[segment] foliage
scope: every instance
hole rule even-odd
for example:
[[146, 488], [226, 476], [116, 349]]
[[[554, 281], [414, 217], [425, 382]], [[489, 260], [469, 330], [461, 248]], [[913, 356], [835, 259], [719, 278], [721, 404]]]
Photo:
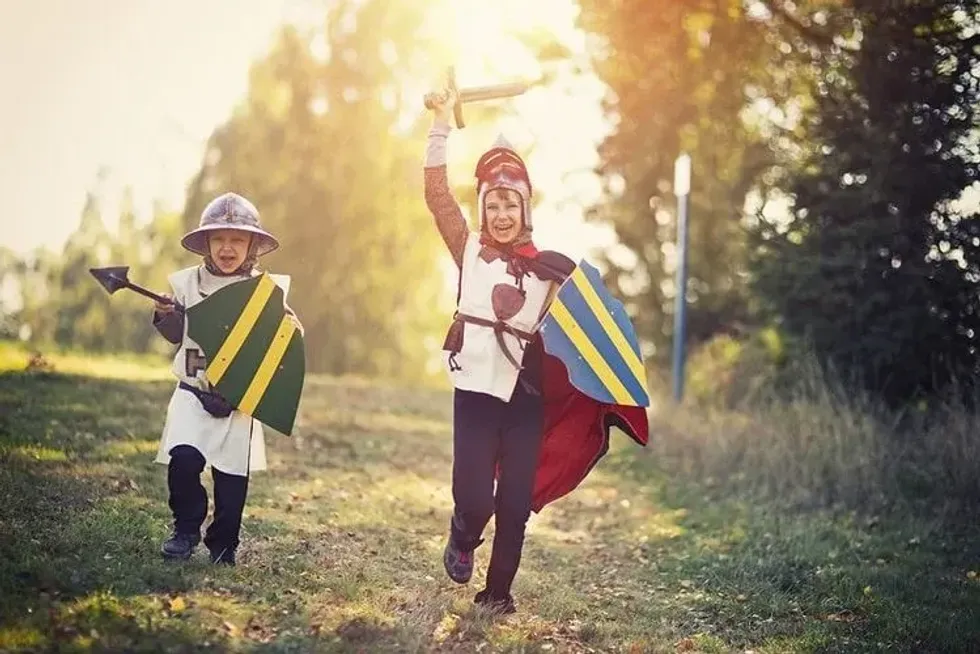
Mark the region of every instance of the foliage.
[[778, 332], [770, 327], [746, 333], [718, 334], [692, 352], [686, 366], [685, 398], [700, 406], [732, 407], [741, 405], [783, 386], [790, 348]]
[[643, 0], [626, 0], [614, 3], [582, 0], [581, 26], [593, 36], [593, 69], [609, 89], [605, 109], [615, 128], [601, 145], [599, 167], [607, 196], [595, 210], [595, 220], [609, 221], [623, 249], [607, 259], [607, 281], [627, 303], [642, 335], [665, 353], [672, 333], [673, 297], [673, 271], [676, 266], [673, 178], [675, 158], [683, 151], [693, 156], [690, 232], [689, 341], [693, 346], [749, 318], [749, 303], [744, 284], [745, 243], [740, 223], [744, 204], [760, 175], [774, 162], [759, 123], [743, 119], [753, 96], [767, 93], [775, 84], [769, 61], [778, 54], [767, 38], [767, 26], [738, 1], [692, 4], [680, 2], [665, 3], [653, 12]]
[[[442, 284], [437, 265], [441, 245], [421, 196], [421, 159], [425, 134], [422, 122], [405, 120], [408, 101], [417, 117], [417, 97], [403, 98], [404, 81], [419, 71], [419, 43], [412, 37], [421, 27], [421, 12], [409, 2], [374, 1], [333, 3], [320, 29], [307, 35], [291, 27], [283, 29], [269, 54], [253, 66], [246, 100], [212, 136], [200, 171], [192, 184], [185, 212], [185, 226], [195, 225], [204, 205], [219, 193], [232, 189], [251, 199], [260, 210], [264, 226], [281, 239], [282, 247], [262, 264], [277, 272], [291, 275], [296, 293], [291, 302], [303, 321], [308, 335], [308, 364], [311, 370], [419, 378], [438, 344], [433, 340], [449, 316], [438, 309]], [[313, 45], [324, 42], [326, 54]]]
[[[952, 381], [968, 382], [977, 370], [976, 337], [980, 310], [975, 289], [980, 261], [980, 224], [975, 213], [956, 211], [952, 203], [978, 177], [978, 153], [972, 139], [978, 88], [975, 26], [968, 17], [975, 14], [976, 4], [936, 0], [895, 3], [868, 1], [852, 3], [856, 46], [825, 65], [811, 110], [803, 115], [802, 131], [808, 145], [797, 168], [786, 179], [786, 190], [796, 202], [788, 222], [760, 224], [753, 289], [785, 332], [811, 343], [820, 360], [835, 367], [850, 385], [858, 384], [897, 405], [919, 396], [943, 393]], [[961, 390], [972, 392], [969, 382]]]
[[159, 338], [150, 322], [151, 306], [147, 299], [125, 290], [109, 296], [89, 273], [90, 268], [111, 265], [128, 265], [130, 280], [160, 292], [168, 292], [167, 274], [192, 262], [180, 248], [181, 216], [158, 208], [145, 224], [137, 224], [129, 192], [124, 192], [118, 231], [113, 234], [105, 227], [101, 207], [105, 199], [94, 190], [88, 194], [79, 223], [60, 253], [40, 250], [15, 260], [4, 272], [19, 308], [8, 315], [11, 337], [25, 336], [35, 347], [57, 346], [96, 352], [166, 353], [171, 347]]
[[293, 277], [289, 301], [306, 327], [307, 369], [427, 381], [436, 376], [433, 360], [449, 317], [443, 301], [443, 280], [437, 264], [443, 248], [422, 198], [421, 158], [425, 136], [415, 89], [404, 86], [430, 63], [423, 58], [425, 41], [414, 38], [424, 14], [414, 3], [334, 2], [319, 28], [304, 34], [296, 27], [283, 27], [270, 51], [251, 68], [247, 97], [209, 139], [199, 171], [189, 183], [187, 201], [180, 217], [158, 210], [144, 226], [138, 224], [128, 197], [123, 200], [118, 233], [112, 234], [105, 227], [99, 190], [89, 193], [78, 227], [60, 253], [42, 252], [11, 262], [0, 259], [0, 274], [11, 280], [24, 304], [16, 312], [0, 310], [8, 336], [17, 334], [23, 325], [31, 343], [100, 351], [165, 352], [170, 349], [149, 324], [149, 301], [127, 291], [108, 296], [87, 273], [90, 267], [113, 264], [130, 265], [130, 279], [159, 292], [169, 292], [167, 274], [201, 261], [178, 245], [183, 232], [196, 226], [205, 203], [229, 189], [241, 193], [258, 205], [264, 226], [281, 240], [281, 249], [261, 260], [260, 267]]

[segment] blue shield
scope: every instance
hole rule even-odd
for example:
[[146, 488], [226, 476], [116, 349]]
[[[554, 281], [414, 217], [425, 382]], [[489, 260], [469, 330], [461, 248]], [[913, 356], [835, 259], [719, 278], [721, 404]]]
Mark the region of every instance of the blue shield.
[[600, 402], [617, 405], [646, 407], [650, 405], [650, 398], [647, 390], [645, 369], [636, 333], [623, 305], [605, 287], [596, 268], [582, 260], [559, 289], [541, 324], [540, 330], [545, 350], [563, 362], [568, 371], [571, 384], [584, 394]]

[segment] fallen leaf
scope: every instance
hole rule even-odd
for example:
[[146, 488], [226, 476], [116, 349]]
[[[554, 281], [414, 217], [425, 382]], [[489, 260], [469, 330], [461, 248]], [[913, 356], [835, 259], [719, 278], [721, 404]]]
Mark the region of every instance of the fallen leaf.
[[848, 610], [844, 610], [837, 613], [828, 614], [825, 618], [827, 621], [848, 623], [856, 620], [856, 615], [852, 612]]
[[451, 613], [445, 615], [436, 627], [432, 636], [435, 641], [440, 644], [444, 643], [449, 636], [455, 631], [459, 621], [459, 616]]

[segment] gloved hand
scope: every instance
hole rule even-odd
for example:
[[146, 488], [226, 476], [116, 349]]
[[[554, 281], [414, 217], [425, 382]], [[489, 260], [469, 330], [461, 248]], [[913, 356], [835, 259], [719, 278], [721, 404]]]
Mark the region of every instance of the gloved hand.
[[234, 408], [228, 401], [219, 394], [214, 392], [202, 392], [198, 396], [204, 409], [212, 416], [218, 418], [224, 418], [231, 414]]

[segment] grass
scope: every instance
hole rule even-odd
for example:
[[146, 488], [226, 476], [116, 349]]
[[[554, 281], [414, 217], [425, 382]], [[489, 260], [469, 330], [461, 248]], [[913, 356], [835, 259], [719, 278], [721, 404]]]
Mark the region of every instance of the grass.
[[866, 395], [849, 393], [837, 379], [821, 371], [810, 359], [790, 367], [737, 401], [721, 402], [697, 398], [665, 415], [662, 456], [671, 463], [675, 475], [715, 485], [716, 491], [797, 508], [845, 507], [863, 512], [934, 515], [940, 511], [948, 521], [977, 520], [980, 514], [980, 413], [953, 399], [935, 398], [932, 406], [918, 405], [899, 413], [885, 408]]
[[468, 588], [452, 584], [441, 569], [440, 555], [451, 505], [449, 486], [451, 404], [447, 393], [314, 377], [308, 379], [295, 436], [268, 435], [271, 471], [252, 477], [237, 568], [213, 568], [202, 550], [187, 564], [164, 563], [157, 550], [169, 527], [164, 467], [152, 462], [172, 381], [164, 364], [52, 355], [53, 368], [28, 371], [7, 351], [0, 375], [0, 650], [4, 651], [493, 652], [967, 652], [980, 650], [980, 528], [959, 528], [923, 517], [815, 511], [796, 512], [720, 492], [708, 479], [697, 485], [661, 465], [666, 439], [656, 415], [651, 447], [642, 451], [618, 433], [610, 452], [579, 489], [532, 518], [521, 571], [514, 586], [519, 613], [502, 619], [473, 608], [489, 551], [478, 550], [476, 579]]

